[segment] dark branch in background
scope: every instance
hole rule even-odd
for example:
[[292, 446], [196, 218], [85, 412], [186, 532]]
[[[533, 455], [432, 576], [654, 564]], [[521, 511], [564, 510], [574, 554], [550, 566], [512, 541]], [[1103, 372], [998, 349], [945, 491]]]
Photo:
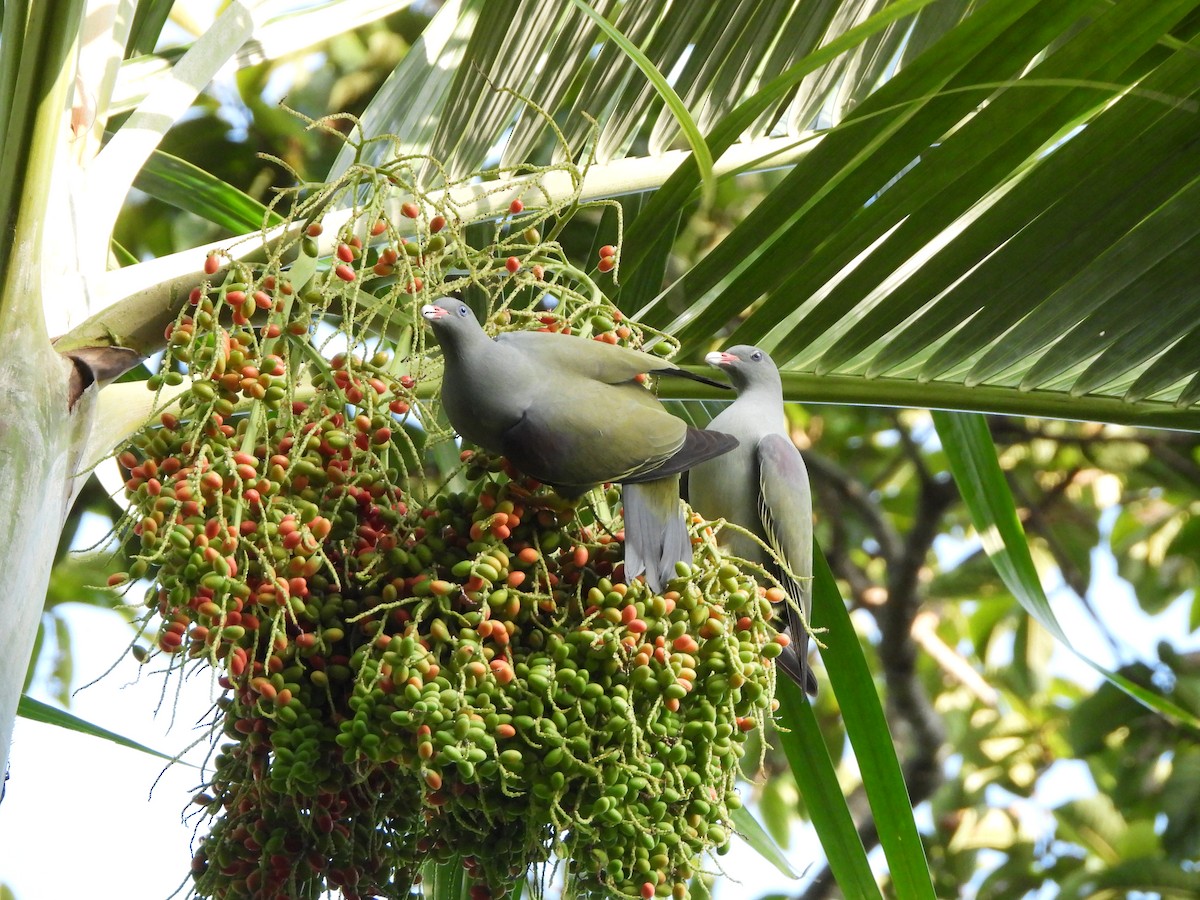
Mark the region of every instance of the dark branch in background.
[[1181, 453], [1166, 442], [1148, 442], [1155, 457], [1180, 474], [1188, 483], [1193, 485], [1200, 481], [1200, 467], [1187, 456]]
[[863, 520], [880, 546], [881, 555], [887, 560], [895, 558], [900, 550], [900, 537], [872, 498], [869, 490], [865, 485], [828, 458], [809, 452], [805, 457], [815, 487], [820, 491], [826, 488], [831, 488], [837, 499], [854, 509]]
[[[826, 539], [825, 553], [836, 575], [848, 584], [854, 603], [872, 611], [882, 633], [878, 650], [887, 685], [889, 722], [900, 752], [905, 779], [914, 806], [929, 797], [938, 786], [941, 774], [939, 755], [945, 739], [942, 724], [915, 674], [919, 648], [911, 632], [923, 598], [922, 570], [943, 516], [958, 497], [954, 484], [929, 472], [921, 451], [922, 441], [897, 422], [899, 449], [885, 468], [891, 477], [899, 467], [910, 466], [919, 488], [911, 529], [899, 535], [876, 501], [872, 487], [815, 453], [806, 453]], [[1196, 454], [1200, 441], [1195, 434], [1082, 425], [1045, 424], [1032, 420], [994, 416], [988, 422], [999, 448], [1047, 439], [1062, 447], [1078, 447], [1086, 462], [1073, 469], [1062, 460], [1052, 467], [1059, 479], [1050, 488], [1008, 477], [1027, 533], [1041, 537], [1067, 582], [1087, 605], [1085, 574], [1056, 526], [1063, 516], [1081, 516], [1068, 491], [1099, 468], [1107, 450], [1130, 445], [1146, 446], [1151, 458], [1131, 457], [1130, 475], [1137, 471], [1139, 482], [1189, 492], [1200, 478]], [[862, 844], [870, 851], [879, 840], [864, 792], [860, 787], [847, 798]], [[838, 888], [827, 865], [821, 869], [797, 900], [820, 900], [835, 894]], [[878, 552], [860, 546], [864, 532], [878, 543]], [[886, 577], [871, 579], [881, 561], [886, 567]], [[1093, 526], [1094, 519], [1082, 515], [1078, 522]]]
[[[817, 503], [819, 520], [827, 522], [832, 537], [822, 548], [833, 571], [849, 585], [853, 608], [861, 607], [873, 602], [872, 591], [882, 594], [866, 573], [851, 557], [853, 547], [845, 525], [847, 501], [853, 499], [855, 507], [877, 512], [865, 497], [863, 486], [830, 461], [820, 456], [806, 452], [804, 456], [809, 470], [817, 476], [813, 480], [814, 488], [820, 499]], [[890, 531], [890, 527], [884, 519], [879, 523]]]
[[[957, 488], [948, 475], [934, 476], [925, 468], [916, 446], [907, 438], [901, 444], [918, 472], [919, 488], [915, 519], [903, 542], [903, 550], [898, 558], [889, 561], [887, 572], [888, 601], [875, 612], [881, 631], [879, 653], [889, 691], [889, 705], [911, 731], [907, 736], [912, 742], [911, 754], [906, 763], [907, 784], [914, 804], [929, 796], [938, 783], [940, 774], [937, 757], [945, 738], [944, 728], [916, 674], [917, 646], [912, 636], [912, 624], [922, 602], [921, 574], [946, 510], [957, 498]], [[904, 427], [900, 426], [902, 436], [907, 436]]]
[[[846, 541], [842, 510], [858, 514], [881, 549], [879, 554], [886, 564], [886, 603], [865, 605], [872, 610], [881, 631], [879, 654], [888, 690], [888, 704], [893, 734], [902, 749], [902, 768], [913, 806], [931, 796], [941, 780], [939, 756], [946, 732], [916, 674], [918, 647], [912, 636], [912, 624], [922, 602], [921, 574], [946, 510], [958, 497], [956, 486], [948, 476], [930, 474], [917, 445], [902, 423], [896, 422], [901, 436], [899, 461], [913, 466], [919, 485], [913, 526], [904, 534], [897, 533], [863, 484], [819, 454], [805, 454], [814, 483], [827, 504], [833, 537], [827, 557], [835, 573], [849, 584], [856, 602], [861, 603], [869, 590], [878, 588], [850, 558], [852, 549]], [[878, 843], [878, 833], [861, 788], [848, 797], [864, 847], [870, 850]], [[826, 864], [798, 900], [817, 900], [827, 897], [837, 887]]]
[[850, 558], [844, 528], [838, 520], [830, 523], [835, 536], [830, 547], [823, 548], [832, 569], [837, 575], [848, 583], [851, 594], [852, 607], [856, 608], [868, 605], [873, 599], [871, 593], [876, 586], [862, 569]]

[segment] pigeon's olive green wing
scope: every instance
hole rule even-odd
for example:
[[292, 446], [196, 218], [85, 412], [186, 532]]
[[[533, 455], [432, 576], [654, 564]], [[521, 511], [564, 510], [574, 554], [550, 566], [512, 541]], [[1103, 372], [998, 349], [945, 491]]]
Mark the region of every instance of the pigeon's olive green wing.
[[759, 474], [759, 513], [768, 544], [790, 571], [778, 573], [789, 599], [786, 603], [788, 626], [792, 643], [779, 658], [779, 663], [811, 695], [817, 691], [815, 677], [807, 661], [809, 638], [805, 623], [811, 615], [813, 552], [811, 489], [805, 465], [799, 452], [789, 438], [779, 434], [769, 434], [762, 438], [757, 447]]
[[585, 378], [613, 385], [629, 381], [639, 374], [672, 367], [670, 363], [657, 356], [628, 348], [572, 336], [545, 332], [516, 331], [503, 333], [496, 338], [497, 342], [533, 356], [548, 369], [570, 373]]
[[661, 357], [633, 349], [572, 336], [546, 332], [504, 332], [495, 339], [498, 343], [535, 356], [542, 364], [586, 378], [609, 384], [617, 384], [629, 381], [643, 373], [683, 377], [723, 389], [728, 389], [728, 385], [679, 368]]
[[503, 452], [521, 471], [567, 492], [578, 494], [599, 483], [615, 482], [660, 468], [686, 442], [687, 424], [666, 412], [649, 391], [635, 383], [614, 386], [567, 375], [546, 386], [545, 393], [526, 409], [520, 420], [503, 434]]

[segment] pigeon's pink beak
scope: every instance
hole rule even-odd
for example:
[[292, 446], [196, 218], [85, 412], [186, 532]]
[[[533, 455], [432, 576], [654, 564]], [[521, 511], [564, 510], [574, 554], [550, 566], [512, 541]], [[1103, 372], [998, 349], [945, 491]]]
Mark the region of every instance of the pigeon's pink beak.
[[441, 307], [430, 304], [422, 305], [421, 311], [421, 315], [426, 319], [430, 321], [436, 321], [448, 315], [447, 311]]
[[710, 365], [718, 368], [727, 366], [737, 362], [738, 358], [732, 354], [728, 353], [714, 351], [705, 356], [705, 362]]

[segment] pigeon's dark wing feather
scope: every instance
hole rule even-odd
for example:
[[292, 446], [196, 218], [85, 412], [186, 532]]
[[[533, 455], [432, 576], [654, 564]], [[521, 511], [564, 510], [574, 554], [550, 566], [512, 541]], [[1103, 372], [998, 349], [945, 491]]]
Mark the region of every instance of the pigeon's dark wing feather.
[[636, 483], [653, 480], [683, 472], [700, 463], [728, 452], [738, 445], [738, 440], [733, 436], [719, 432], [698, 429], [688, 426], [682, 446], [669, 458], [657, 467], [646, 469], [639, 473], [628, 476], [622, 479], [625, 483]]

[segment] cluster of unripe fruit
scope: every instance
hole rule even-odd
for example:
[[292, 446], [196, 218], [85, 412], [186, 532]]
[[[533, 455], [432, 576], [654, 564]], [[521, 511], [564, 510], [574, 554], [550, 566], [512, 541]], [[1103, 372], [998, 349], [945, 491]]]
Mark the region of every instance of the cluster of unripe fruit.
[[[179, 385], [182, 393], [121, 455], [131, 511], [124, 526], [135, 560], [113, 583], [149, 577], [147, 628], [155, 628], [152, 654], [176, 667], [212, 666], [223, 691], [218, 707], [222, 737], [197, 805], [213, 820], [193, 859], [194, 890], [202, 897], [316, 898], [332, 887], [347, 897], [407, 897], [429, 861], [459, 859], [481, 897], [503, 897], [522, 873], [556, 854], [580, 895], [684, 898], [705, 852], [727, 848], [743, 742], [769, 715], [779, 642], [762, 589], [721, 556], [697, 524], [697, 560], [656, 596], [640, 581], [623, 583], [618, 491], [611, 489], [575, 505], [513, 471], [504, 460], [464, 450], [457, 489], [430, 487], [423, 472], [424, 428], [433, 429], [435, 408], [417, 393], [424, 372], [418, 338], [390, 353], [346, 328], [352, 351], [323, 360], [313, 324], [337, 302], [343, 323], [378, 322], [381, 312], [349, 310], [344, 286], [365, 277], [364, 247], [348, 233], [326, 271], [293, 288], [286, 270], [234, 266], [220, 283], [204, 282], [167, 335], [168, 359], [150, 387]], [[514, 325], [576, 331], [614, 343], [641, 337], [615, 312], [563, 303], [551, 314], [512, 310]], [[373, 254], [372, 276], [387, 279], [392, 264]], [[407, 274], [403, 293], [426, 291]]]

